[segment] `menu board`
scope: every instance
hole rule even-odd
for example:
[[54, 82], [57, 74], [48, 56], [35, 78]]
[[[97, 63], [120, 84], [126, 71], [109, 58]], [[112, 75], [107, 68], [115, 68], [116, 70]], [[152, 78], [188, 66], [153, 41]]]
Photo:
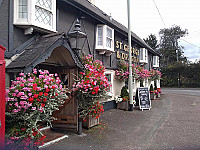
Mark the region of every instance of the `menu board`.
[[139, 106], [142, 111], [144, 110], [142, 109], [149, 109], [150, 111], [151, 107], [151, 103], [149, 91], [147, 87], [140, 87], [142, 88], [138, 88], [138, 92]]

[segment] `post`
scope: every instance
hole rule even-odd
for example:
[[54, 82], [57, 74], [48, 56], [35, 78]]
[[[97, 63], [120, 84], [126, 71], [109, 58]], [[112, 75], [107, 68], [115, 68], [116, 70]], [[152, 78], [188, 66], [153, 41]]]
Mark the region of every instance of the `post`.
[[79, 117], [78, 122], [78, 135], [82, 135], [82, 121]]
[[132, 58], [131, 43], [131, 30], [130, 15], [130, 0], [127, 0], [127, 6], [128, 10], [127, 8], [128, 18], [128, 37], [129, 53], [129, 73], [130, 71], [129, 78], [129, 90], [130, 106], [130, 111], [133, 111], [133, 94], [132, 81], [133, 83], [132, 74]]
[[4, 52], [6, 49], [2, 46], [0, 44], [0, 149], [4, 149], [4, 145], [5, 133], [5, 67]]

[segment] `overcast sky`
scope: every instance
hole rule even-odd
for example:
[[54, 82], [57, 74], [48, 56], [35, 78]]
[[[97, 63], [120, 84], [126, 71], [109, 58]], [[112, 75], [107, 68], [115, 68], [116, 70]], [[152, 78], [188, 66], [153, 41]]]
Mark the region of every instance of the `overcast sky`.
[[[130, 0], [131, 6], [131, 30], [138, 35], [141, 39], [148, 37], [151, 33], [156, 35], [159, 40], [158, 32], [159, 34], [160, 29], [172, 27], [170, 26], [174, 25], [179, 25], [183, 29], [188, 29], [189, 35], [184, 38], [180, 40], [180, 44], [185, 47], [184, 54], [185, 56], [194, 61], [195, 59], [200, 58], [200, 0]], [[113, 18], [127, 27], [128, 22], [127, 19], [127, 0], [96, 0], [96, 6], [98, 7], [109, 15], [111, 14]], [[162, 18], [162, 20], [158, 12], [158, 8]]]

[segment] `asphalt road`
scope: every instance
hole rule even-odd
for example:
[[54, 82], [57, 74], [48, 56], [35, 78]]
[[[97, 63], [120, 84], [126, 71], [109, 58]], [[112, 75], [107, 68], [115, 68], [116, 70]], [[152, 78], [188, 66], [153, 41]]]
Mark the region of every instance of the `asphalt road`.
[[82, 131], [88, 135], [80, 137], [73, 132], [66, 131], [66, 134], [70, 137], [44, 149], [59, 150], [173, 150], [200, 150], [200, 89], [162, 89], [163, 92], [160, 99], [152, 101], [152, 109], [142, 111], [136, 108], [135, 108], [133, 112], [114, 109], [106, 112], [102, 115], [101, 120], [101, 125], [92, 129]]

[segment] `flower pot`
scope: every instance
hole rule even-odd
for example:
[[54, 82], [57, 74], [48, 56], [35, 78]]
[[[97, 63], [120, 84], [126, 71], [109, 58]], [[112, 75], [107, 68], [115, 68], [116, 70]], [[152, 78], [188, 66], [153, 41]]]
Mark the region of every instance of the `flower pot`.
[[87, 128], [88, 129], [89, 129], [94, 126], [99, 125], [99, 118], [93, 117], [91, 116], [93, 115], [90, 115], [86, 117], [84, 122], [83, 120], [82, 123], [83, 127]]
[[150, 93], [150, 99], [153, 100], [155, 99], [154, 95], [156, 95], [154, 93]]
[[128, 100], [124, 101], [117, 103], [117, 109], [120, 109], [128, 111], [129, 106], [129, 102], [127, 101]]

